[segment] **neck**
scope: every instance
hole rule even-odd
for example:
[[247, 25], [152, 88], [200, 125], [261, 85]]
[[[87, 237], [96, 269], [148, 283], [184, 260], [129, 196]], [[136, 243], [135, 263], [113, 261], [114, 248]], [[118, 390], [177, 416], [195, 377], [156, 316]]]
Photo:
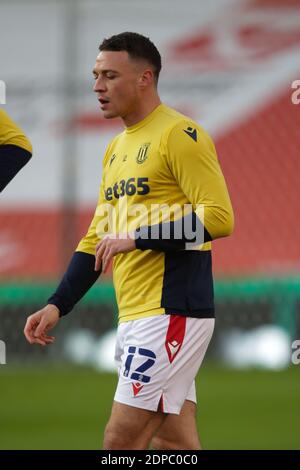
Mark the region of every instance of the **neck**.
[[147, 100], [148, 99], [144, 99], [140, 101], [140, 106], [135, 108], [132, 112], [129, 112], [126, 116], [122, 117], [123, 122], [126, 128], [134, 125], [146, 118], [155, 108], [161, 104], [160, 97], [156, 94], [155, 96], [151, 96], [151, 98]]

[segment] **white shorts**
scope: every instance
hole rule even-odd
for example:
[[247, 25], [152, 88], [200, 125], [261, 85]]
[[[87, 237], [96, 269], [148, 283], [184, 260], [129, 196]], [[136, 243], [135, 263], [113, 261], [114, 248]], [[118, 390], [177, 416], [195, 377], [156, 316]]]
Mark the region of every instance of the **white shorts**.
[[164, 314], [121, 323], [118, 327], [115, 357], [119, 372], [119, 379], [114, 399], [117, 402], [144, 409], [154, 411], [160, 410], [166, 413], [180, 414], [181, 409], [186, 399], [196, 402], [195, 377], [201, 365], [213, 333], [215, 318], [202, 319]]

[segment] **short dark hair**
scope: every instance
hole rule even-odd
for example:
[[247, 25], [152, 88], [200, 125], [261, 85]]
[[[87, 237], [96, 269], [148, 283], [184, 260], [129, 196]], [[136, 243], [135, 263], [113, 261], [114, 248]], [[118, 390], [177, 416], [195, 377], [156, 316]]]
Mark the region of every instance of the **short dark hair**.
[[111, 36], [110, 38], [105, 38], [99, 47], [99, 51], [127, 51], [129, 56], [134, 59], [142, 59], [148, 62], [152, 65], [156, 81], [157, 83], [161, 67], [161, 57], [159, 51], [149, 38], [134, 32], [124, 32], [119, 34]]

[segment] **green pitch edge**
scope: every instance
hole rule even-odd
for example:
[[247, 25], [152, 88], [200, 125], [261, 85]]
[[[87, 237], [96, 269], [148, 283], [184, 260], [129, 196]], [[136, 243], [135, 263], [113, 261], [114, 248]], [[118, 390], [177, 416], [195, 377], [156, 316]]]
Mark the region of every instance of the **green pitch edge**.
[[[22, 283], [18, 284], [14, 283], [2, 283], [0, 286], [0, 305], [6, 304], [13, 305], [20, 305], [37, 303], [44, 304], [48, 297], [53, 293], [57, 286], [57, 282], [40, 283], [34, 282]], [[82, 302], [87, 303], [99, 303], [112, 305], [110, 304], [115, 301], [115, 297], [114, 288], [112, 283], [102, 283], [96, 286], [95, 286], [87, 293]]]
[[[300, 301], [300, 277], [288, 277], [284, 278], [255, 278], [216, 280], [215, 285], [215, 298], [217, 302], [223, 302], [230, 301], [251, 303], [256, 301], [261, 302], [268, 302], [271, 306], [273, 322], [282, 327], [293, 337], [297, 329], [297, 306]], [[0, 305], [33, 305], [42, 306], [55, 289], [58, 282], [48, 283], [38, 283], [34, 282], [20, 283], [12, 283], [2, 283], [0, 286]], [[114, 310], [117, 310], [116, 305], [114, 288], [111, 282], [101, 282], [94, 286], [86, 295], [82, 301], [83, 304], [95, 305], [102, 304], [113, 306]]]
[[[215, 280], [215, 297], [217, 301], [231, 300], [238, 301], [253, 301], [266, 299], [267, 300], [277, 297], [282, 297], [283, 294], [292, 297], [300, 298], [300, 277], [291, 277], [289, 278], [255, 278]], [[33, 302], [42, 303], [51, 295], [57, 286], [57, 282], [52, 282], [38, 283], [34, 282], [18, 283], [13, 282], [0, 284], [0, 304], [32, 304]], [[91, 289], [86, 295], [82, 301], [86, 303], [99, 303], [110, 304], [116, 299], [112, 282], [100, 282]]]

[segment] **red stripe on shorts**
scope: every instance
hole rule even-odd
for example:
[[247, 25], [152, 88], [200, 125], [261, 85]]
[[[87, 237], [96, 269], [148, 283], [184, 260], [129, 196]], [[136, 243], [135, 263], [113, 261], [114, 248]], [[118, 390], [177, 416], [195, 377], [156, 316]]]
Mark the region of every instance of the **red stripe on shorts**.
[[186, 317], [181, 316], [177, 315], [170, 315], [169, 325], [166, 337], [165, 345], [169, 360], [171, 364], [175, 358], [180, 350], [184, 339], [186, 327]]
[[158, 410], [162, 412], [164, 412], [164, 405], [163, 400], [163, 396], [162, 394], [159, 402], [158, 409]]

